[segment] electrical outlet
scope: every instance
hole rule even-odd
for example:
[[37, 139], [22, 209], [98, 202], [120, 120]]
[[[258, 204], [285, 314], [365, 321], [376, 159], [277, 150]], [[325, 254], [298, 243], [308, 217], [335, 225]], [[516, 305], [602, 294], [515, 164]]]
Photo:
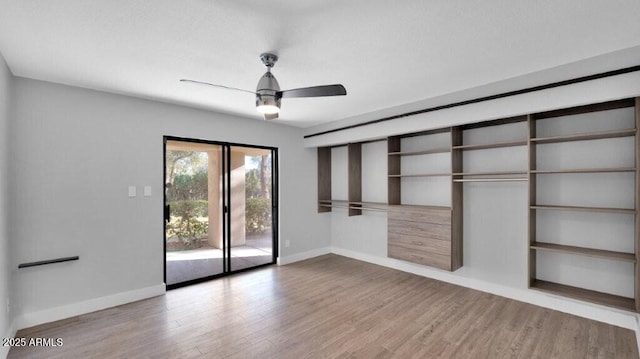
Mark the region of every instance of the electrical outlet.
[[290, 240], [285, 240], [285, 246], [287, 249], [290, 245]]

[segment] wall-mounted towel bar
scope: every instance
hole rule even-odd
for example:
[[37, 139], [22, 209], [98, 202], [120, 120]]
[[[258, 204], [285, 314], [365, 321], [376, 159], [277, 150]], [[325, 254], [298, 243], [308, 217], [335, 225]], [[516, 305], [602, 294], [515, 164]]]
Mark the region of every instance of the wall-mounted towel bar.
[[38, 261], [19, 264], [18, 268], [23, 268], [37, 266], [70, 261], [79, 260], [79, 256], [73, 256], [71, 257], [66, 257], [48, 260]]

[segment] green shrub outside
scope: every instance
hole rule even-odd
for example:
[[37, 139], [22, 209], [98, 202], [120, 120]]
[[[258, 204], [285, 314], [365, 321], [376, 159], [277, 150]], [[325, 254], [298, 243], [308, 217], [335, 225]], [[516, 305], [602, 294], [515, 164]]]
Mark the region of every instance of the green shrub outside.
[[182, 249], [193, 249], [200, 248], [202, 244], [200, 239], [207, 236], [208, 230], [208, 221], [203, 221], [193, 217], [187, 218], [172, 216], [170, 221], [167, 226], [167, 240], [171, 238], [178, 238], [182, 244]]
[[192, 249], [201, 247], [200, 238], [206, 237], [208, 233], [208, 220], [205, 219], [208, 217], [208, 204], [206, 200], [178, 200], [169, 202], [171, 215], [171, 219], [167, 226], [167, 241], [171, 238], [178, 238], [182, 243], [186, 249]]
[[189, 217], [208, 217], [208, 200], [176, 200], [174, 201], [169, 201], [170, 208], [171, 214], [175, 216], [179, 216], [184, 218]]

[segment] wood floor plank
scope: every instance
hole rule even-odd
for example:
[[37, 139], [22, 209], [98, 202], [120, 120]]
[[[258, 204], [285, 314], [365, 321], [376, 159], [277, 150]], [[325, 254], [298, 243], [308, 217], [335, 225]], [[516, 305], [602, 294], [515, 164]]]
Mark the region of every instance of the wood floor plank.
[[639, 358], [634, 331], [629, 330], [489, 294], [335, 255], [327, 255], [284, 266], [272, 266], [170, 291], [166, 295], [18, 331], [17, 337], [30, 338], [64, 338], [63, 347], [15, 347], [10, 350], [8, 358], [306, 358], [630, 358]]

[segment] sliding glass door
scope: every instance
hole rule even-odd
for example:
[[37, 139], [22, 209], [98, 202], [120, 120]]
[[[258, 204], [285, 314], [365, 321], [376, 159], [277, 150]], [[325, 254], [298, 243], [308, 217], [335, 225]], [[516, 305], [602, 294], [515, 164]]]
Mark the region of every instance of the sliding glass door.
[[165, 280], [168, 289], [206, 280], [237, 271], [275, 263], [277, 236], [277, 150], [273, 148], [165, 137], [164, 153], [165, 157]]
[[230, 270], [238, 270], [266, 264], [273, 262], [273, 184], [272, 177], [273, 171], [272, 150], [249, 147], [231, 146], [230, 151], [230, 197], [231, 203], [230, 260]]

